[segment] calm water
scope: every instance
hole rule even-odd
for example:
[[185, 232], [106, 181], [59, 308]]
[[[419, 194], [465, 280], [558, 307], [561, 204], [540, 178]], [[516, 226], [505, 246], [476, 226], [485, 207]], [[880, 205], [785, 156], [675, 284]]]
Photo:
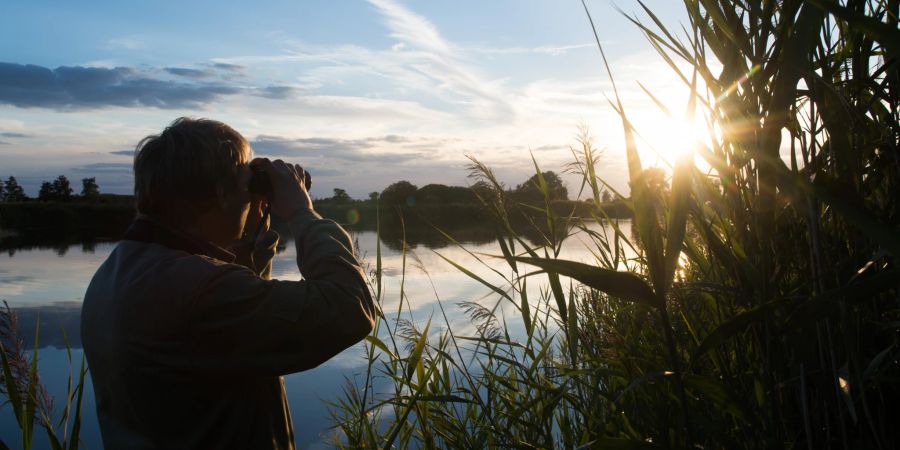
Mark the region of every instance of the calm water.
[[[116, 245], [108, 242], [52, 248], [31, 247], [0, 253], [0, 300], [6, 300], [19, 314], [20, 331], [28, 347], [32, 341], [36, 320], [41, 320], [39, 364], [41, 380], [56, 399], [58, 411], [65, 394], [68, 365], [62, 329], [66, 330], [77, 369], [82, 354], [79, 333], [80, 309], [83, 295], [93, 273]], [[448, 264], [438, 254], [460, 264], [492, 282], [501, 280], [490, 268], [509, 273], [508, 265], [500, 259], [484, 258], [485, 265], [480, 263], [470, 253], [500, 255], [500, 249], [496, 242], [466, 242], [464, 250], [454, 246], [440, 246], [434, 238], [412, 246], [408, 258], [404, 289], [410, 302], [412, 319], [422, 325], [434, 314], [432, 330], [445, 328], [436, 300], [443, 302], [453, 328], [458, 335], [474, 335], [474, 325], [456, 304], [465, 301], [478, 301], [491, 306], [498, 296]], [[284, 376], [298, 445], [302, 448], [328, 448], [332, 433], [326, 401], [339, 398], [347, 379], [361, 377], [365, 369], [364, 347], [360, 344], [345, 351], [316, 369]], [[391, 317], [397, 311], [402, 270], [402, 254], [395, 246], [382, 244], [382, 253], [384, 296], [383, 308]], [[102, 448], [91, 383], [88, 378], [84, 401], [83, 445], [91, 450]], [[301, 279], [295, 263], [295, 250], [291, 242], [274, 259], [273, 278], [289, 280]], [[577, 234], [564, 241], [562, 258], [593, 263], [590, 244], [584, 234]], [[21, 446], [11, 408], [4, 406], [0, 408], [0, 438], [13, 449]], [[365, 262], [374, 267], [376, 240], [375, 232], [352, 232]], [[35, 448], [45, 448], [47, 444], [38, 428]], [[595, 224], [590, 227], [612, 236], [611, 227]], [[528, 284], [537, 293], [545, 277]], [[519, 327], [513, 314], [506, 314], [513, 328]], [[405, 304], [403, 318], [411, 317]], [[631, 229], [625, 222], [623, 230]]]

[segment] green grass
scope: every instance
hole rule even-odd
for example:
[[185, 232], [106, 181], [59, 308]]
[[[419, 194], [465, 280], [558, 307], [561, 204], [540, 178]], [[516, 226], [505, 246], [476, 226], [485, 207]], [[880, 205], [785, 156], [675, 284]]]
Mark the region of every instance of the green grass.
[[[427, 323], [413, 323], [408, 300], [401, 286], [399, 311], [382, 311], [374, 334], [369, 337], [367, 377], [349, 382], [344, 396], [332, 403], [339, 444], [349, 448], [686, 448], [897, 448], [900, 438], [895, 422], [900, 392], [900, 274], [896, 266], [900, 248], [900, 156], [897, 1], [816, 1], [752, 2], [686, 0], [690, 23], [681, 31], [660, 22], [648, 8], [633, 21], [692, 94], [684, 110], [709, 122], [710, 143], [694, 150], [712, 169], [701, 173], [687, 156], [676, 163], [668, 191], [652, 189], [637, 150], [627, 107], [613, 91], [610, 104], [620, 115], [630, 176], [635, 236], [620, 230], [611, 238], [594, 235], [592, 249], [597, 261], [591, 265], [559, 260], [560, 243], [574, 228], [589, 232], [576, 218], [555, 214], [548, 201], [544, 206], [513, 205], [488, 167], [472, 160], [484, 209], [491, 215], [505, 269], [495, 269], [494, 259], [472, 254], [484, 267], [457, 267], [492, 294], [484, 300], [463, 305], [479, 331], [470, 337], [455, 333], [436, 288], [437, 314]], [[572, 164], [594, 196], [606, 185], [589, 141], [584, 141]], [[527, 242], [511, 227], [510, 210], [530, 210], [542, 245]], [[384, 302], [379, 258], [372, 288]], [[493, 285], [476, 274], [493, 269], [504, 281]], [[543, 284], [539, 298], [530, 298], [528, 285]], [[518, 318], [498, 314], [502, 304], [512, 307]], [[639, 256], [627, 259], [625, 247], [634, 248]], [[510, 324], [516, 320], [525, 325], [520, 334]], [[560, 275], [578, 280], [570, 286]]]

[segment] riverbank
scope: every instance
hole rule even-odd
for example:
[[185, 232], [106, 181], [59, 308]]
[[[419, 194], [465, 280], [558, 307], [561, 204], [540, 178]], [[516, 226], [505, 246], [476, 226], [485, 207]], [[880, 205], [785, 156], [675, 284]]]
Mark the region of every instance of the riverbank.
[[[133, 197], [107, 194], [94, 201], [48, 202], [31, 201], [0, 204], [0, 232], [9, 234], [13, 229], [18, 234], [38, 234], [42, 233], [73, 234], [115, 238], [121, 235], [134, 218], [135, 213]], [[380, 217], [382, 230], [399, 229], [401, 216], [404, 225], [410, 227], [435, 225], [453, 227], [467, 224], [484, 223], [490, 219], [486, 210], [477, 204], [457, 203], [423, 203], [379, 209], [374, 200], [335, 202], [327, 199], [314, 202], [316, 210], [324, 217], [334, 220], [349, 228], [356, 230], [374, 230]], [[550, 203], [555, 215], [561, 217], [590, 218], [594, 208], [591, 203], [563, 200]], [[602, 213], [598, 213], [599, 217], [607, 216], [611, 218], [630, 218], [630, 211], [623, 202], [609, 202], [601, 205]], [[510, 216], [527, 224], [529, 218], [524, 213]]]

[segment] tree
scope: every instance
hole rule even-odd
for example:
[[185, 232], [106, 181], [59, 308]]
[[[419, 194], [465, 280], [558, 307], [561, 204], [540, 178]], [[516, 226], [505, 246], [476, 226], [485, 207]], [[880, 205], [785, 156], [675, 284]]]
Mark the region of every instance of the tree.
[[0, 183], [0, 202], [5, 201], [5, 194], [4, 190], [3, 183]]
[[82, 181], [83, 188], [81, 192], [81, 196], [88, 198], [96, 198], [99, 194], [99, 187], [94, 176], [87, 178], [83, 178]]
[[56, 199], [54, 188], [52, 183], [48, 181], [44, 181], [41, 185], [38, 196], [38, 201], [52, 201]]
[[421, 203], [444, 204], [470, 204], [474, 202], [475, 198], [469, 188], [457, 186], [448, 186], [441, 184], [429, 184], [417, 190], [417, 198]]
[[63, 175], [59, 175], [56, 180], [52, 183], [54, 194], [57, 200], [62, 201], [69, 201], [74, 190], [70, 186], [69, 180]]
[[651, 192], [661, 193], [668, 190], [669, 188], [668, 182], [666, 178], [666, 173], [662, 168], [656, 167], [650, 167], [643, 170], [641, 177], [645, 179]]
[[602, 192], [601, 198], [602, 202], [607, 203], [611, 202], [612, 200], [612, 196], [610, 192], [608, 190], [604, 189]]
[[334, 194], [332, 198], [335, 202], [343, 203], [351, 201], [352, 199], [347, 193], [344, 189], [338, 188], [334, 188], [333, 191]]
[[415, 204], [415, 198], [418, 187], [405, 180], [401, 180], [390, 185], [382, 191], [381, 198], [382, 204], [388, 207], [393, 207], [407, 205], [411, 206]]
[[[538, 175], [535, 174], [523, 183], [517, 186], [513, 193], [514, 198], [520, 202], [529, 203], [540, 203], [544, 201], [544, 196], [541, 192], [538, 186]], [[568, 200], [568, 192], [561, 178], [554, 171], [547, 171], [541, 173], [547, 186], [549, 196], [551, 200]]]
[[64, 175], [60, 175], [52, 182], [46, 181], [42, 182], [38, 198], [41, 201], [69, 201], [73, 192], [68, 179]]
[[20, 202], [25, 200], [28, 198], [25, 194], [23, 189], [18, 183], [14, 176], [10, 176], [5, 183], [5, 188], [4, 201], [9, 202]]
[[373, 201], [377, 201], [379, 197], [379, 193], [377, 192], [370, 192], [368, 196], [369, 200]]

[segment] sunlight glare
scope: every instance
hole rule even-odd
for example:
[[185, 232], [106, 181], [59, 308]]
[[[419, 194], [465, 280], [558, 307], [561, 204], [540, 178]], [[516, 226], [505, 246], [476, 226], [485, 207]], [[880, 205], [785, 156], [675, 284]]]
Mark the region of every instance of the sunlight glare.
[[655, 160], [663, 160], [670, 168], [684, 153], [694, 153], [699, 142], [709, 144], [709, 132], [701, 118], [696, 118], [692, 121], [685, 117], [672, 117], [661, 114], [646, 122], [646, 125], [638, 130], [649, 148], [641, 152], [641, 157], [651, 164]]

